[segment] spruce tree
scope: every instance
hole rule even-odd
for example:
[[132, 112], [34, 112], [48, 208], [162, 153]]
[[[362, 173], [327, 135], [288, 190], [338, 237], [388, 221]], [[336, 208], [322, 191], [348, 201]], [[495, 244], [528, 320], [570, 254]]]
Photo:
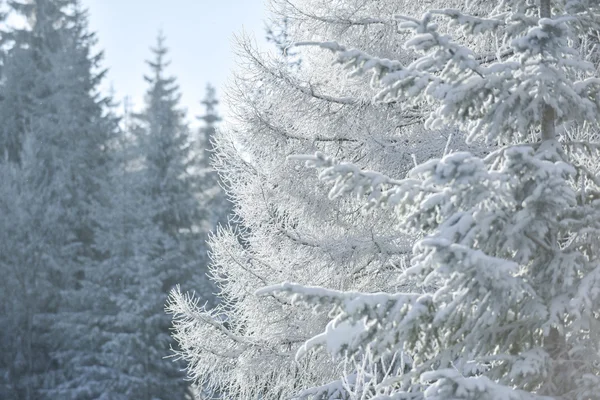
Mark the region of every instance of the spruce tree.
[[[166, 246], [172, 252], [176, 252], [174, 242], [151, 218], [155, 204], [147, 194], [144, 184], [145, 171], [132, 168], [136, 159], [123, 159], [122, 170], [116, 170], [110, 181], [111, 189], [114, 193], [110, 210], [98, 210], [103, 212], [97, 241], [99, 249], [107, 255], [99, 265], [89, 290], [97, 293], [93, 306], [93, 316], [97, 321], [94, 334], [101, 343], [101, 353], [95, 361], [97, 375], [95, 379], [102, 390], [95, 395], [118, 399], [169, 399], [169, 391], [177, 398], [182, 398], [186, 385], [172, 360], [164, 358], [169, 355], [168, 338], [163, 331], [166, 322], [162, 310], [165, 296], [163, 287], [166, 271], [164, 254]], [[124, 148], [125, 154], [132, 155], [128, 148]], [[175, 263], [172, 268], [179, 268]]]
[[165, 76], [167, 50], [164, 36], [159, 35], [156, 47], [152, 49], [155, 59], [148, 62], [152, 74], [145, 77], [149, 87], [143, 112], [135, 116], [136, 124], [134, 131], [141, 163], [141, 168], [137, 175], [139, 182], [136, 189], [143, 198], [144, 219], [151, 222], [144, 234], [143, 252], [145, 261], [138, 271], [137, 296], [131, 298], [131, 311], [142, 322], [138, 329], [139, 352], [145, 356], [141, 377], [147, 398], [182, 398], [188, 389], [189, 383], [185, 381], [181, 365], [165, 358], [171, 354], [169, 330], [170, 322], [163, 310], [169, 292], [177, 283], [194, 290], [204, 298], [212, 298], [212, 288], [204, 277], [205, 266], [207, 262], [205, 239], [206, 235], [202, 225], [205, 211], [200, 208], [204, 194], [194, 169], [198, 163], [198, 155], [194, 151], [194, 144], [184, 119], [185, 115], [179, 108], [179, 93], [174, 78]]
[[149, 194], [158, 203], [152, 220], [158, 224], [161, 230], [174, 237], [190, 232], [199, 218], [200, 211], [194, 196], [194, 180], [189, 171], [195, 160], [192, 151], [192, 143], [189, 130], [184, 120], [185, 114], [179, 107], [180, 96], [174, 77], [165, 77], [165, 69], [169, 63], [165, 60], [168, 50], [164, 44], [165, 38], [160, 34], [157, 40], [157, 46], [152, 49], [156, 59], [147, 62], [151, 69], [152, 74], [143, 78], [150, 84], [146, 96], [146, 106], [142, 113], [136, 115], [137, 123], [136, 135], [140, 145], [140, 152], [144, 159], [145, 183], [148, 187]]
[[[12, 233], [4, 232], [6, 241], [12, 245], [4, 256], [7, 261], [2, 265], [11, 280], [20, 282], [20, 294], [10, 300], [15, 310], [21, 310], [20, 322], [13, 328], [20, 333], [15, 336], [13, 365], [24, 365], [17, 374], [10, 374], [11, 399], [78, 398], [78, 392], [86, 392], [86, 365], [92, 364], [90, 342], [94, 340], [89, 334], [93, 322], [86, 318], [88, 293], [83, 292], [88, 273], [101, 255], [95, 251], [95, 231], [97, 224], [92, 215], [94, 209], [104, 201], [100, 188], [111, 163], [107, 149], [115, 133], [116, 121], [107, 111], [108, 100], [98, 96], [97, 87], [104, 73], [97, 69], [101, 56], [90, 53], [95, 37], [87, 31], [85, 14], [76, 0], [37, 0], [26, 3], [9, 2], [11, 10], [25, 16], [30, 25], [24, 29], [10, 29], [4, 36], [5, 44], [10, 46], [5, 60], [3, 82], [0, 92], [0, 139], [5, 169], [15, 169], [16, 182], [13, 193], [20, 201], [15, 216], [20, 219]], [[14, 198], [7, 204], [16, 204]]]
[[58, 347], [51, 333], [53, 326], [48, 324], [48, 316], [54, 316], [60, 299], [52, 277], [56, 274], [49, 266], [54, 266], [61, 261], [59, 250], [62, 244], [59, 240], [52, 241], [55, 227], [59, 227], [58, 213], [49, 211], [47, 207], [48, 193], [44, 188], [34, 187], [28, 182], [29, 171], [24, 171], [11, 163], [1, 163], [2, 177], [0, 204], [2, 211], [2, 224], [0, 258], [0, 271], [3, 277], [0, 292], [0, 318], [1, 322], [0, 335], [1, 358], [0, 367], [0, 397], [10, 399], [45, 399], [44, 391], [52, 380], [51, 374], [59, 368], [52, 354]]
[[213, 231], [220, 225], [224, 225], [228, 223], [228, 216], [231, 206], [221, 185], [221, 181], [211, 161], [215, 156], [216, 151], [215, 146], [216, 125], [222, 120], [217, 111], [219, 102], [216, 96], [216, 89], [209, 83], [206, 87], [206, 93], [204, 98], [201, 102], [205, 108], [205, 114], [197, 118], [205, 124], [199, 130], [200, 139], [197, 142], [196, 151], [202, 155], [198, 159], [198, 163], [202, 169], [199, 172], [199, 183], [201, 188], [204, 212], [204, 221], [203, 230], [206, 232]]
[[[344, 380], [351, 399], [598, 399], [600, 382], [599, 315], [598, 213], [600, 185], [599, 175], [586, 166], [585, 150], [595, 152], [599, 144], [590, 140], [598, 126], [600, 80], [584, 46], [586, 36], [599, 28], [600, 7], [595, 0], [504, 0], [489, 14], [471, 14], [453, 9], [429, 10], [421, 18], [397, 16], [400, 28], [415, 34], [405, 45], [418, 55], [412, 62], [388, 61], [333, 42], [318, 44], [334, 52], [357, 76], [369, 71], [375, 72], [376, 98], [385, 101], [429, 102], [436, 105], [426, 121], [429, 128], [456, 123], [473, 139], [482, 138], [491, 144], [505, 144], [484, 159], [463, 151], [428, 161], [411, 170], [406, 179], [397, 180], [320, 154], [298, 158], [321, 170], [320, 178], [332, 185], [331, 198], [350, 193], [367, 194], [366, 207], [394, 209], [402, 229], [424, 235], [414, 246], [410, 265], [397, 279], [412, 282], [432, 291], [361, 293], [288, 283], [260, 290], [260, 294], [290, 293], [296, 301], [333, 308], [334, 317], [324, 331], [305, 342], [296, 356], [310, 358], [311, 350], [321, 346], [353, 368], [355, 373]], [[498, 59], [488, 63], [476, 57], [471, 49], [439, 31], [447, 23], [458, 25], [465, 36], [493, 34], [498, 40]], [[299, 397], [328, 398], [333, 394], [324, 387], [305, 390]]]

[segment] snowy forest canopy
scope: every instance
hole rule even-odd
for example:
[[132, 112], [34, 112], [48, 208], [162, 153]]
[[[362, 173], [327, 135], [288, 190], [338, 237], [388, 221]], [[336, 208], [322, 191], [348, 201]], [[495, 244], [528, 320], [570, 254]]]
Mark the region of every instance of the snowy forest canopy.
[[231, 115], [219, 125], [214, 89], [207, 89], [201, 132], [190, 132], [179, 106], [179, 88], [166, 71], [168, 56], [164, 38], [160, 35], [148, 63], [146, 105], [142, 111], [117, 119], [112, 99], [100, 96], [101, 58], [90, 51], [95, 37], [87, 31], [85, 14], [76, 0], [35, 0], [9, 3], [12, 11], [27, 16], [28, 28], [2, 31], [2, 79], [0, 83], [0, 207], [1, 331], [0, 398], [33, 399], [472, 400], [600, 400], [600, 136], [600, 4], [595, 0], [427, 0], [269, 0], [266, 33], [272, 52], [256, 48], [252, 37], [238, 36], [234, 77], [224, 98]]

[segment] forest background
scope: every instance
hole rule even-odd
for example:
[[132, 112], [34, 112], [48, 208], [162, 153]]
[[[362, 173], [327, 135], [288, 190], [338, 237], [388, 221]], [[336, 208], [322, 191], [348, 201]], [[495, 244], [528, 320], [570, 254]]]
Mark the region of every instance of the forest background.
[[[0, 49], [0, 218], [2, 227], [0, 257], [0, 399], [116, 399], [185, 398], [192, 395], [181, 364], [170, 358], [174, 342], [169, 335], [170, 317], [163, 312], [168, 293], [177, 283], [214, 303], [214, 287], [206, 277], [208, 260], [206, 238], [218, 224], [228, 224], [229, 206], [215, 171], [209, 164], [215, 127], [221, 121], [216, 89], [209, 82], [223, 83], [232, 35], [221, 33], [210, 41], [198, 39], [216, 26], [198, 28], [198, 38], [176, 39], [182, 28], [173, 29], [179, 56], [197, 53], [196, 49], [181, 49], [187, 42], [213, 44], [201, 54], [210, 54], [210, 62], [196, 58], [185, 72], [185, 96], [175, 75], [191, 59], [182, 57], [171, 64], [166, 28], [173, 24], [163, 12], [164, 25], [151, 18], [161, 4], [137, 4], [134, 17], [129, 4], [114, 4], [69, 0], [0, 1], [1, 16]], [[118, 68], [111, 72], [89, 19], [102, 26], [107, 43], [117, 44], [112, 35], [122, 35], [119, 45], [111, 49]], [[245, 8], [239, 7], [218, 25], [231, 32], [242, 27], [239, 19]], [[143, 21], [147, 29], [129, 29]], [[87, 8], [99, 9], [95, 20]]]

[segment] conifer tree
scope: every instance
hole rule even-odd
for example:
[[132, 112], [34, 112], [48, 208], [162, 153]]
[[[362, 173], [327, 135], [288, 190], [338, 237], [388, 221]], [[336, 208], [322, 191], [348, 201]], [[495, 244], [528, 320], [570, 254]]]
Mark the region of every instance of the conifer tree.
[[0, 271], [3, 277], [0, 290], [0, 318], [1, 322], [0, 335], [1, 360], [0, 365], [0, 397], [9, 399], [31, 399], [44, 398], [43, 391], [47, 386], [48, 378], [58, 367], [51, 353], [57, 348], [50, 333], [52, 326], [48, 326], [46, 316], [55, 314], [59, 300], [53, 280], [53, 271], [47, 268], [60, 261], [59, 254], [60, 242], [50, 240], [53, 236], [53, 228], [58, 226], [57, 212], [48, 212], [47, 204], [48, 192], [32, 186], [27, 180], [30, 174], [11, 163], [1, 163], [0, 168], [2, 175], [0, 205], [2, 212], [2, 224], [0, 258]]
[[205, 107], [205, 114], [197, 118], [204, 122], [205, 126], [200, 130], [206, 138], [205, 148], [212, 150], [212, 144], [209, 139], [213, 138], [216, 131], [216, 124], [222, 120], [217, 111], [217, 107], [219, 103], [216, 96], [216, 90], [211, 84], [207, 84], [205, 96], [201, 102]]
[[206, 93], [204, 98], [201, 102], [205, 108], [205, 114], [197, 118], [205, 124], [199, 130], [200, 136], [196, 150], [202, 154], [198, 162], [201, 167], [199, 174], [200, 186], [202, 189], [202, 197], [204, 200], [204, 224], [203, 228], [205, 232], [214, 231], [218, 225], [228, 223], [227, 218], [231, 208], [230, 204], [221, 185], [221, 181], [211, 161], [215, 154], [215, 149], [214, 144], [217, 124], [222, 120], [217, 111], [217, 107], [219, 102], [216, 96], [216, 90], [212, 85], [208, 84], [206, 88]]
[[205, 211], [200, 208], [205, 195], [193, 168], [199, 163], [189, 130], [184, 120], [184, 112], [179, 109], [179, 96], [175, 78], [165, 76], [167, 49], [164, 44], [165, 38], [161, 34], [153, 51], [155, 58], [148, 62], [152, 74], [145, 77], [149, 87], [143, 112], [135, 116], [136, 121], [135, 134], [142, 167], [137, 175], [140, 182], [136, 189], [145, 204], [141, 207], [146, 213], [142, 218], [152, 223], [143, 234], [144, 242], [136, 245], [143, 246], [144, 262], [137, 273], [139, 281], [137, 285], [138, 295], [129, 299], [132, 313], [140, 318], [138, 351], [146, 358], [141, 375], [148, 398], [170, 399], [183, 397], [189, 385], [183, 378], [182, 366], [165, 357], [171, 355], [170, 321], [163, 311], [168, 292], [177, 284], [196, 291], [202, 298], [212, 299], [212, 287], [207, 282], [204, 271], [207, 261], [205, 240], [206, 234], [202, 225]]
[[104, 210], [98, 236], [98, 249], [105, 253], [106, 257], [99, 265], [89, 290], [97, 293], [91, 317], [97, 319], [94, 335], [101, 344], [102, 351], [95, 363], [100, 392], [95, 395], [110, 398], [137, 399], [169, 399], [171, 395], [181, 399], [187, 386], [172, 359], [165, 359], [169, 354], [169, 339], [164, 330], [166, 322], [162, 311], [165, 295], [163, 286], [165, 278], [170, 273], [168, 268], [177, 269], [177, 265], [166, 264], [165, 252], [177, 253], [177, 246], [169, 235], [161, 231], [159, 225], [148, 216], [153, 215], [156, 204], [147, 194], [144, 180], [145, 170], [132, 169], [135, 159], [123, 159], [123, 169], [116, 171], [110, 182], [114, 194], [108, 211]]
[[[405, 44], [418, 55], [409, 62], [385, 60], [334, 42], [318, 44], [336, 54], [357, 76], [372, 70], [378, 91], [375, 98], [386, 101], [430, 102], [436, 105], [428, 117], [427, 127], [458, 123], [471, 139], [482, 138], [491, 144], [506, 144], [483, 159], [463, 151], [425, 162], [410, 171], [406, 179], [394, 179], [321, 154], [298, 158], [321, 170], [320, 178], [331, 185], [330, 198], [349, 193], [366, 194], [366, 207], [393, 209], [403, 230], [423, 234], [413, 248], [411, 264], [397, 279], [433, 289], [431, 293], [413, 292], [362, 293], [288, 283], [260, 290], [261, 294], [289, 293], [297, 301], [333, 308], [334, 316], [323, 332], [306, 341], [296, 356], [311, 357], [311, 349], [322, 347], [354, 368], [356, 373], [344, 379], [349, 399], [598, 399], [600, 379], [599, 319], [598, 208], [600, 177], [583, 163], [581, 148], [597, 152], [598, 144], [588, 140], [598, 124], [600, 79], [580, 45], [591, 31], [599, 29], [600, 6], [593, 0], [504, 0], [489, 14], [471, 14], [454, 9], [429, 10], [421, 18], [397, 16], [400, 28], [415, 34]], [[498, 59], [488, 64], [477, 58], [467, 45], [439, 32], [447, 23], [458, 25], [465, 36], [493, 34], [498, 38]], [[304, 390], [298, 397], [329, 398], [334, 394], [323, 387]], [[584, 132], [585, 141], [573, 141], [574, 132]]]
[[184, 120], [185, 113], [178, 108], [180, 97], [174, 77], [165, 77], [165, 69], [169, 63], [165, 60], [168, 50], [164, 44], [165, 38], [161, 33], [157, 40], [157, 46], [152, 49], [156, 59], [147, 62], [151, 69], [152, 74], [143, 78], [150, 84], [146, 96], [146, 106], [142, 113], [136, 115], [138, 125], [137, 134], [146, 172], [145, 182], [152, 197], [156, 200], [158, 207], [155, 211], [154, 221], [159, 225], [160, 229], [174, 237], [180, 234], [180, 231], [192, 231], [200, 213], [193, 195], [194, 191], [194, 181], [188, 170], [195, 160], [191, 150], [192, 144], [188, 128]]
[[[9, 2], [11, 10], [25, 16], [30, 25], [24, 29], [11, 29], [4, 35], [5, 45], [9, 46], [4, 65], [3, 85], [0, 89], [0, 141], [5, 169], [13, 171], [12, 198], [6, 201], [19, 209], [13, 211], [16, 219], [11, 231], [3, 232], [7, 246], [2, 267], [10, 282], [19, 282], [19, 294], [10, 299], [13, 310], [20, 310], [10, 354], [14, 355], [11, 365], [19, 366], [19, 372], [8, 374], [11, 399], [75, 398], [87, 389], [80, 382], [85, 381], [86, 372], [83, 367], [94, 350], [89, 348], [91, 321], [85, 318], [87, 293], [82, 292], [89, 271], [100, 256], [94, 249], [96, 222], [92, 216], [94, 208], [104, 201], [99, 189], [111, 163], [107, 150], [116, 128], [115, 119], [105, 110], [109, 100], [99, 97], [96, 87], [104, 74], [97, 69], [102, 55], [90, 54], [95, 37], [87, 31], [85, 14], [76, 0], [37, 0], [28, 2]], [[78, 378], [80, 384], [75, 387], [69, 383]]]

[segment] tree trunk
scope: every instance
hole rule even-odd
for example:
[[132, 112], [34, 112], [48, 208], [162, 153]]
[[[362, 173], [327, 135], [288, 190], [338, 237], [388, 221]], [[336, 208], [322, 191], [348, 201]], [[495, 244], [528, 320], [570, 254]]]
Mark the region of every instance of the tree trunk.
[[[541, 133], [541, 138], [542, 142], [550, 140], [554, 140], [556, 138], [555, 125], [555, 111], [552, 107], [548, 105], [544, 105], [542, 110]], [[540, 18], [551, 18], [551, 0], [540, 0]]]
[[[556, 395], [555, 390], [561, 390], [560, 383], [567, 374], [564, 363], [558, 362], [561, 359], [568, 358], [567, 344], [564, 336], [560, 334], [558, 328], [552, 327], [544, 340], [544, 348], [555, 362], [548, 380], [551, 390], [547, 394]], [[542, 142], [551, 141], [556, 139], [555, 122], [556, 116], [554, 108], [548, 105], [544, 105], [542, 110], [541, 133], [541, 138]], [[540, 0], [540, 18], [552, 18], [551, 7], [551, 0]]]
[[551, 0], [541, 0], [540, 7], [540, 18], [551, 18]]

